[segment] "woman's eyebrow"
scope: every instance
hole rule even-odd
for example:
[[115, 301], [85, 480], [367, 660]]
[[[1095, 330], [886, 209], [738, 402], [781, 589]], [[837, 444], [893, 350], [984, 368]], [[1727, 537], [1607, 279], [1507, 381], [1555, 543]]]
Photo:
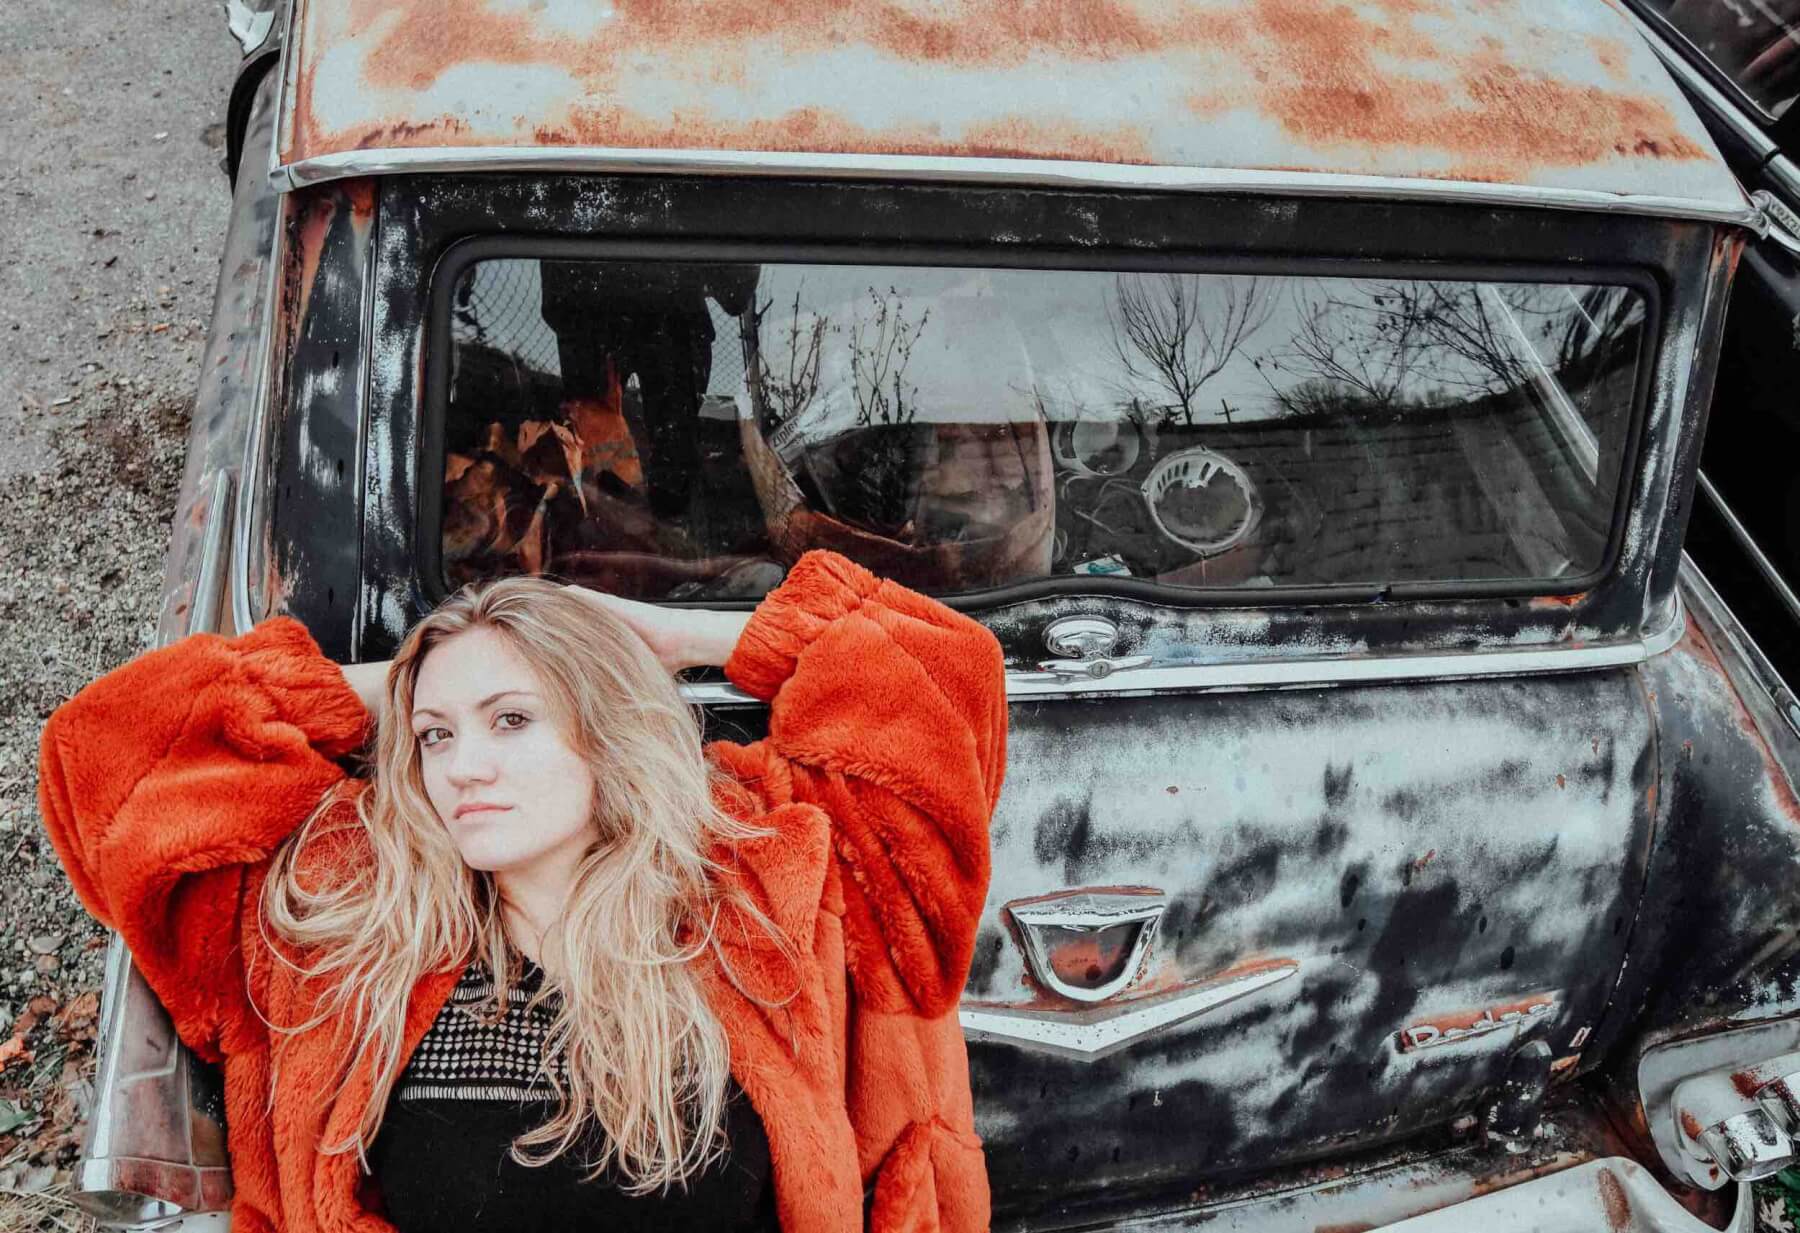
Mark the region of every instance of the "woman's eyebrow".
[[[522, 697], [541, 700], [535, 692], [523, 690], [503, 690], [487, 696], [476, 703], [474, 709], [479, 710], [483, 709], [499, 699], [514, 695]], [[431, 708], [414, 708], [413, 717], [429, 715], [443, 717], [443, 713]]]

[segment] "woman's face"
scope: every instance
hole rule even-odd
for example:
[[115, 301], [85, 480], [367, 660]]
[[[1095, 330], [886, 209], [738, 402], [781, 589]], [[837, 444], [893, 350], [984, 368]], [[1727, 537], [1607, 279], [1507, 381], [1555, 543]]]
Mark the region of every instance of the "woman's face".
[[416, 680], [412, 725], [427, 795], [467, 864], [474, 869], [507, 874], [551, 874], [574, 865], [595, 834], [592, 818], [593, 779], [588, 767], [553, 720], [537, 673], [499, 634], [478, 626], [438, 644], [427, 653]]

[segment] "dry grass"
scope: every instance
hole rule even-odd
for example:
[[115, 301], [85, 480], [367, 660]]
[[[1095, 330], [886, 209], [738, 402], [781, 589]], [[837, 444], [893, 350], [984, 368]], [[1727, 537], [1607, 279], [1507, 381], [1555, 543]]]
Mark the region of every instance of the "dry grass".
[[97, 1227], [92, 1219], [78, 1208], [69, 1197], [65, 1186], [53, 1186], [41, 1192], [28, 1192], [0, 1187], [0, 1233], [96, 1233]]

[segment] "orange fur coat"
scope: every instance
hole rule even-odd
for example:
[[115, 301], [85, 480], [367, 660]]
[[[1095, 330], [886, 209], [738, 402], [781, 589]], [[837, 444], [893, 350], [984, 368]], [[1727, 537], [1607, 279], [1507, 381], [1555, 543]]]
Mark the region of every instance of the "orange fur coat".
[[[983, 1230], [988, 1220], [988, 1189], [956, 1011], [989, 878], [988, 824], [1003, 775], [1006, 713], [1000, 648], [979, 624], [830, 553], [810, 552], [756, 611], [725, 669], [736, 684], [772, 705], [769, 738], [749, 745], [714, 743], [708, 753], [742, 788], [726, 806], [775, 832], [737, 846], [733, 870], [803, 956], [799, 996], [771, 1011], [708, 967], [709, 998], [730, 1039], [733, 1072], [768, 1132], [780, 1222], [787, 1232]], [[202, 634], [141, 656], [91, 684], [52, 715], [41, 740], [40, 800], [47, 830], [84, 905], [122, 935], [189, 1046], [224, 1067], [236, 1233], [376, 1233], [389, 1228], [355, 1155], [317, 1151], [354, 1128], [371, 1094], [366, 1066], [329, 1102], [340, 1063], [327, 1024], [300, 1035], [270, 1033], [248, 999], [275, 1023], [302, 1021], [300, 990], [259, 933], [255, 909], [270, 853], [346, 775], [336, 762], [363, 744], [370, 716], [300, 623], [277, 617], [234, 639]], [[727, 951], [738, 981], [767, 1000], [792, 990], [794, 978], [766, 938]], [[443, 1005], [459, 974], [449, 969], [420, 982], [409, 1004], [406, 1047], [410, 1052]], [[321, 862], [367, 859], [354, 827]], [[757, 936], [726, 926], [721, 938]]]

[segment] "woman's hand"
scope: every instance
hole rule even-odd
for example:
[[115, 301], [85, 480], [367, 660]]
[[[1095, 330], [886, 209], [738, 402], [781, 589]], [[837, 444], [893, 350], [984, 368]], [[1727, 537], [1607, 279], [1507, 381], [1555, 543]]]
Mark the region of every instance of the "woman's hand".
[[623, 598], [574, 584], [565, 588], [617, 617], [642, 638], [665, 668], [672, 673], [689, 667], [723, 665], [731, 654], [750, 617], [751, 613], [668, 608]]

